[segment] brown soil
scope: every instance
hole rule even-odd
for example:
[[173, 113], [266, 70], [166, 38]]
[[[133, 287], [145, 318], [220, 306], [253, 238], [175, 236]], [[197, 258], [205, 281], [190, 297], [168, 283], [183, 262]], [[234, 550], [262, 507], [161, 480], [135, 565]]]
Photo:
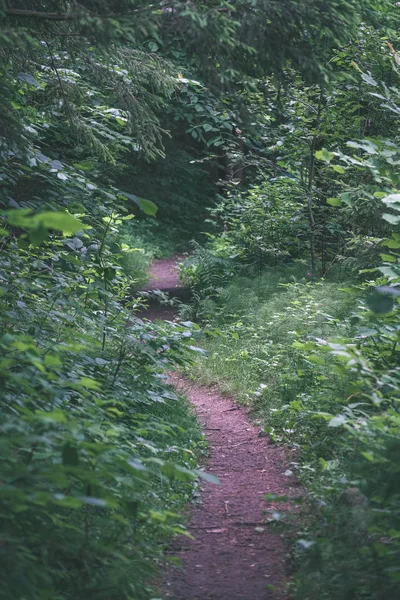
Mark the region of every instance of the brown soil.
[[[273, 444], [250, 421], [244, 409], [222, 395], [217, 389], [197, 385], [174, 375], [172, 380], [176, 387], [185, 393], [193, 405], [209, 444], [209, 454], [203, 469], [219, 478], [220, 485], [202, 482], [199, 497], [189, 508], [188, 530], [194, 538], [180, 537], [171, 549], [171, 555], [180, 559], [181, 567], [169, 567], [164, 582], [164, 597], [170, 600], [282, 600], [286, 598], [285, 584], [287, 580], [285, 543], [282, 536], [276, 528], [270, 512], [288, 507], [267, 503], [265, 494], [292, 496], [293, 480], [285, 475], [287, 463], [283, 449]], [[180, 285], [175, 266], [180, 257], [155, 262], [149, 289], [163, 289]], [[174, 313], [161, 307], [152, 311], [151, 318], [165, 318], [173, 321]]]
[[169, 289], [179, 287], [180, 285], [178, 270], [178, 263], [182, 262], [188, 255], [175, 255], [177, 256], [155, 260], [152, 265], [150, 272], [150, 281], [144, 286], [143, 291], [148, 291], [156, 289]]
[[281, 504], [274, 505], [266, 502], [265, 494], [291, 495], [290, 485], [292, 481], [284, 475], [287, 468], [283, 449], [271, 444], [268, 438], [259, 436], [261, 431], [251, 424], [244, 411], [231, 400], [221, 396], [217, 389], [195, 385], [174, 376], [174, 382], [179, 389], [184, 392], [193, 404], [209, 443], [209, 456], [204, 466], [205, 470], [219, 477], [220, 485], [205, 483], [201, 485], [200, 501], [191, 508], [188, 529], [194, 539], [181, 538], [171, 552], [181, 560], [182, 567], [169, 569], [164, 587], [166, 597], [175, 600], [283, 600], [286, 596], [284, 589], [287, 578], [285, 545], [281, 534], [275, 530], [270, 511], [283, 509]]

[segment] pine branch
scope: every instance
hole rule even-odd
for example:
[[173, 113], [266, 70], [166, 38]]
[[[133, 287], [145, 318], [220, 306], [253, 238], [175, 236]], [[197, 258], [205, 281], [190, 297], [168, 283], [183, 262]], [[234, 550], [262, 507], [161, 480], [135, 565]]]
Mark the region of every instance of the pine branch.
[[11, 16], [43, 19], [47, 20], [62, 21], [71, 20], [77, 17], [72, 13], [60, 13], [54, 12], [52, 13], [33, 10], [16, 9], [10, 8], [3, 9], [5, 15]]
[[[79, 14], [77, 13], [44, 12], [35, 10], [4, 8], [3, 13], [7, 16], [35, 18], [44, 20], [63, 21], [78, 19]], [[141, 13], [150, 10], [154, 10], [163, 4], [159, 3], [154, 5], [152, 3], [151, 5], [125, 12], [120, 12], [109, 14], [108, 17], [113, 18], [115, 17]]]

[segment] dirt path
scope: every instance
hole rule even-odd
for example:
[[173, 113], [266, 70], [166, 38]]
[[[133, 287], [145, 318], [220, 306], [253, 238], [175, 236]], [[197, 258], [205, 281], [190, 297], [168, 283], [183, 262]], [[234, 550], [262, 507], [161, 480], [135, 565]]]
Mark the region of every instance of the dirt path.
[[149, 291], [155, 289], [167, 289], [178, 288], [180, 285], [178, 270], [178, 263], [183, 261], [188, 255], [175, 255], [177, 256], [155, 260], [152, 265], [150, 272], [150, 281], [144, 286], [143, 291]]
[[[175, 541], [171, 554], [181, 560], [181, 567], [170, 567], [165, 577], [163, 597], [172, 600], [281, 600], [286, 598], [284, 587], [287, 580], [285, 544], [281, 535], [275, 528], [269, 511], [281, 510], [283, 506], [267, 504], [265, 494], [291, 495], [291, 479], [284, 474], [288, 467], [283, 450], [269, 441], [250, 421], [244, 409], [237, 406], [232, 400], [222, 396], [217, 389], [197, 385], [173, 375], [173, 381], [177, 388], [184, 392], [193, 404], [203, 430], [209, 441], [209, 455], [204, 465], [205, 470], [217, 476], [221, 485], [202, 483], [198, 501], [189, 507], [189, 520], [188, 529], [193, 538], [182, 537]], [[156, 281], [159, 289], [174, 287], [172, 282], [179, 286], [175, 268], [178, 258], [155, 262], [152, 275], [153, 288]], [[173, 318], [165, 316], [165, 308], [160, 308], [159, 312], [153, 311], [151, 318]]]
[[175, 377], [174, 382], [180, 390], [184, 391], [194, 405], [202, 427], [209, 441], [209, 456], [204, 466], [206, 470], [219, 478], [220, 485], [202, 484], [199, 503], [192, 506], [188, 530], [195, 539], [181, 538], [171, 554], [181, 559], [182, 569], [170, 569], [165, 585], [166, 597], [175, 600], [280, 600], [285, 598], [286, 562], [284, 541], [279, 533], [274, 531], [268, 511], [282, 508], [266, 503], [265, 494], [290, 495], [289, 480], [284, 474], [287, 467], [282, 449], [269, 443], [267, 438], [259, 436], [259, 430], [250, 423], [244, 411], [231, 400], [221, 396], [217, 390], [199, 386]]

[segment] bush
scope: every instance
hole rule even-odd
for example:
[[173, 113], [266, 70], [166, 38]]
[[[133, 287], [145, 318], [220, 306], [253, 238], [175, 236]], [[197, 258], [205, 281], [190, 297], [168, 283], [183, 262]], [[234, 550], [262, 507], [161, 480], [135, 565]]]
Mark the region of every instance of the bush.
[[216, 225], [223, 232], [209, 244], [218, 255], [241, 263], [252, 269], [254, 273], [260, 274], [266, 266], [277, 266], [302, 256], [306, 247], [307, 229], [301, 191], [292, 179], [285, 177], [273, 181], [264, 181], [259, 185], [254, 185], [244, 192], [236, 189], [228, 190], [226, 197], [222, 198], [216, 207], [209, 211]]
[[398, 532], [400, 524], [399, 449], [399, 371], [398, 328], [399, 308], [392, 312], [377, 313], [369, 309], [366, 299], [375, 310], [375, 296], [366, 296], [363, 288], [345, 288], [337, 283], [306, 281], [296, 277], [294, 268], [290, 272], [270, 270], [258, 279], [237, 278], [220, 294], [213, 310], [207, 305], [204, 345], [208, 352], [208, 361], [196, 364], [193, 374], [206, 383], [219, 383], [225, 391], [232, 392], [252, 407], [269, 436], [276, 442], [284, 443], [294, 451], [291, 467], [307, 489], [310, 510], [303, 513], [304, 521], [293, 553], [297, 568], [292, 590], [294, 598], [321, 598], [327, 600], [397, 598], [400, 591], [400, 546]]
[[140, 245], [140, 238], [134, 234], [132, 227], [128, 225], [121, 230], [116, 241], [122, 252], [120, 252], [120, 264], [125, 275], [135, 287], [139, 287], [147, 282], [150, 267], [153, 257], [153, 252], [145, 248]]
[[[114, 251], [119, 229], [128, 218], [111, 211], [99, 220], [82, 214], [80, 221], [65, 211], [29, 212], [19, 210], [6, 212], [2, 222], [6, 236], [1, 251], [1, 309], [3, 317], [0, 332], [1, 481], [0, 508], [2, 523], [1, 542], [2, 598], [21, 600], [109, 598], [110, 594], [122, 599], [153, 597], [149, 585], [162, 554], [162, 547], [168, 537], [184, 530], [176, 510], [190, 497], [198, 452], [203, 444], [198, 425], [185, 400], [176, 396], [165, 380], [165, 369], [188, 360], [186, 344], [187, 327], [166, 323], [157, 325], [137, 319], [133, 313], [138, 301], [126, 298], [131, 283], [119, 265], [123, 254]], [[72, 230], [74, 234], [59, 235], [53, 229]], [[18, 223], [19, 235], [13, 234]]]

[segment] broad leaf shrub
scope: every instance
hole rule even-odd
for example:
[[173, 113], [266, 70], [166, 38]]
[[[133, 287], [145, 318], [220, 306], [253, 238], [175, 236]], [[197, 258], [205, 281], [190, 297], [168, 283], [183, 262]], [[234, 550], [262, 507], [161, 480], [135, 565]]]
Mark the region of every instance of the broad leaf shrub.
[[307, 237], [307, 224], [301, 200], [301, 191], [296, 181], [289, 176], [280, 176], [271, 181], [263, 177], [260, 183], [244, 191], [237, 189], [232, 185], [214, 208], [210, 209], [210, 219], [214, 226], [223, 232], [209, 244], [219, 256], [236, 261], [259, 275], [266, 266], [281, 265], [302, 255]]
[[154, 219], [157, 206], [123, 185], [121, 174], [139, 151], [148, 159], [162, 154], [161, 129], [156, 113], [176, 84], [173, 71], [160, 59], [136, 51], [112, 48], [113, 66], [97, 48], [88, 49], [82, 62], [68, 45], [60, 50], [52, 33], [43, 33], [48, 43], [29, 40], [30, 56], [0, 51], [7, 67], [6, 84], [18, 131], [5, 131], [0, 146], [0, 400], [1, 422], [0, 507], [1, 521], [0, 542], [2, 585], [0, 596], [12, 600], [93, 598], [149, 599], [156, 594], [150, 587], [163, 558], [163, 548], [170, 536], [185, 531], [178, 509], [190, 498], [193, 479], [205, 474], [196, 472], [197, 457], [204, 447], [203, 438], [185, 400], [177, 395], [167, 383], [166, 372], [173, 366], [191, 360], [190, 340], [195, 331], [190, 324], [153, 324], [138, 318], [145, 301], [131, 292], [145, 281], [149, 264], [157, 249], [143, 243], [131, 219], [145, 224], [142, 214]]
[[[217, 377], [255, 407], [270, 436], [293, 447], [293, 469], [308, 487], [312, 509], [297, 547], [301, 566], [294, 590], [300, 598], [398, 598], [397, 391], [397, 315], [388, 296], [366, 298], [366, 288], [398, 283], [398, 248], [397, 109], [393, 85], [397, 75], [398, 9], [393, 2], [281, 2], [191, 3], [176, 1], [171, 8], [134, 0], [67, 3], [60, 21], [48, 17], [60, 3], [24, 1], [20, 8], [2, 7], [0, 60], [2, 72], [0, 206], [1, 418], [0, 514], [1, 596], [13, 599], [122, 598], [129, 600], [155, 597], [149, 586], [166, 536], [183, 530], [175, 513], [189, 492], [202, 439], [186, 405], [166, 384], [165, 369], [188, 362], [186, 344], [193, 332], [190, 325], [150, 324], [136, 317], [143, 302], [131, 290], [142, 285], [151, 256], [181, 249], [182, 239], [197, 233], [207, 205], [214, 203], [216, 178], [228, 176], [219, 201], [206, 226], [220, 228], [207, 250], [198, 248], [181, 272], [194, 291], [195, 303], [188, 311], [207, 324], [210, 359], [202, 376]], [[332, 275], [332, 264], [353, 270], [352, 284], [372, 277], [354, 296], [314, 277], [321, 262], [321, 273]], [[156, 207], [147, 198], [158, 203], [162, 218], [180, 237], [147, 220], [130, 218], [144, 212], [154, 216]], [[233, 279], [233, 274], [262, 273], [258, 280]], [[357, 273], [378, 266], [382, 254], [382, 272]]]
[[[302, 260], [284, 269], [270, 269], [257, 279], [236, 278], [215, 296], [209, 294], [199, 312], [207, 325], [205, 345], [210, 359], [194, 371], [204, 381], [219, 381], [227, 391], [232, 391], [254, 408], [256, 416], [274, 442], [286, 443], [293, 451], [291, 471], [299, 476], [307, 491], [308, 505], [293, 554], [296, 568], [292, 589], [294, 598], [356, 599], [397, 598], [400, 594], [400, 562], [399, 413], [400, 382], [399, 378], [400, 284], [399, 256], [400, 240], [398, 231], [400, 204], [396, 164], [398, 147], [387, 139], [370, 139], [347, 145], [351, 149], [326, 154], [320, 158], [332, 169], [340, 161], [344, 175], [338, 204], [345, 203], [344, 213], [366, 201], [375, 202], [381, 237], [375, 239], [376, 251], [368, 257], [368, 268], [361, 269], [357, 279], [339, 282], [314, 278]], [[397, 115], [396, 91], [384, 89], [389, 106]]]
[[[146, 323], [134, 315], [135, 300], [126, 300], [127, 281], [109, 249], [105, 235], [109, 223], [120, 219], [105, 217], [104, 232], [87, 228], [88, 217], [81, 214], [81, 222], [67, 212], [49, 212], [28, 215], [19, 210], [5, 212], [1, 267], [1, 441], [2, 591], [2, 598], [119, 598], [149, 598], [147, 587], [162, 547], [156, 547], [168, 535], [184, 531], [175, 510], [189, 497], [201, 435], [185, 403], [168, 387], [164, 369], [187, 360], [183, 341], [189, 334], [186, 326]], [[75, 231], [75, 237], [50, 233], [40, 245], [32, 243], [39, 228], [42, 237], [48, 228]], [[19, 220], [18, 235], [9, 222]]]
[[272, 271], [255, 280], [237, 278], [219, 297], [214, 306], [207, 305], [204, 346], [208, 351], [208, 360], [197, 365], [193, 373], [205, 383], [218, 382], [225, 391], [235, 394], [254, 409], [255, 415], [273, 441], [286, 444], [294, 452], [290, 468], [306, 487], [309, 504], [294, 553], [297, 569], [292, 591], [295, 597], [356, 598], [397, 597], [399, 590], [399, 555], [398, 530], [399, 508], [398, 469], [399, 420], [397, 403], [399, 398], [398, 354], [399, 308], [379, 315], [382, 297], [369, 293], [364, 300], [362, 288], [346, 292], [346, 284], [301, 280], [296, 266], [298, 281], [293, 282], [295, 267], [290, 273]]
[[[2, 597], [9, 599], [80, 598], [148, 598], [155, 594], [149, 589], [167, 537], [185, 531], [177, 512], [183, 502], [191, 497], [191, 481], [200, 475], [195, 468], [204, 441], [186, 403], [168, 385], [165, 370], [190, 360], [191, 324], [149, 323], [137, 317], [143, 301], [130, 295], [135, 273], [127, 271], [124, 256], [134, 251], [118, 233], [132, 218], [118, 190], [93, 185], [79, 169], [74, 169], [29, 149], [28, 158], [19, 152], [3, 164], [2, 184], [0, 296], [1, 326], [0, 338], [1, 482], [0, 496]], [[46, 194], [42, 201], [36, 196], [13, 200], [18, 187], [35, 189], [40, 181]]]

